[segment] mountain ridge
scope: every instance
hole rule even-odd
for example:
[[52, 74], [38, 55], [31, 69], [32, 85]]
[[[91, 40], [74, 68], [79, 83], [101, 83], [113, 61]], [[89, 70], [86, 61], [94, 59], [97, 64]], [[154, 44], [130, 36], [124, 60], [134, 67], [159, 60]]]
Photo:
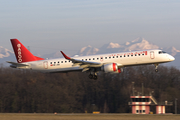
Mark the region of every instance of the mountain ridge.
[[78, 53], [80, 55], [88, 55], [99, 54], [108, 53], [117, 52], [134, 51], [138, 50], [155, 49], [161, 49], [168, 52], [170, 54], [174, 56], [178, 53], [180, 52], [180, 50], [178, 50], [174, 47], [168, 47], [162, 48], [152, 43], [151, 43], [143, 38], [139, 37], [134, 40], [126, 42], [122, 44], [116, 43], [111, 42], [107, 44], [105, 44], [101, 47], [99, 48], [95, 48], [91, 46], [91, 49], [89, 49], [87, 54], [86, 50], [87, 51], [85, 48], [89, 48], [87, 47], [83, 47], [83, 49], [80, 49]]
[[10, 49], [9, 51], [8, 49], [1, 46], [0, 47], [0, 58], [9, 57], [11, 53], [12, 55], [14, 52], [13, 53]]

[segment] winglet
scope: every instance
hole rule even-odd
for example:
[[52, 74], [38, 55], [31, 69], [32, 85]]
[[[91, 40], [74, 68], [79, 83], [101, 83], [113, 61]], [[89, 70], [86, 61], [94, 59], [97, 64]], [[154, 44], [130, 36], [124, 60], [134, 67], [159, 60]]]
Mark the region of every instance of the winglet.
[[66, 60], [67, 59], [72, 59], [69, 57], [61, 51], [60, 51]]

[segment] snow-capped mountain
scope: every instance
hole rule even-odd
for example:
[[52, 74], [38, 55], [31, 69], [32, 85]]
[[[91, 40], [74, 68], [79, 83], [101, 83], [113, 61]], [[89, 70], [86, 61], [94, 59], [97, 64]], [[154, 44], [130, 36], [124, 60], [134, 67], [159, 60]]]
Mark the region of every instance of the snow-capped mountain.
[[158, 46], [148, 42], [148, 41], [143, 38], [138, 38], [134, 40], [129, 42], [126, 42], [124, 46], [125, 46], [125, 50], [124, 51], [136, 50], [151, 49], [159, 49], [159, 47]]
[[91, 46], [89, 45], [86, 47], [81, 48], [81, 50], [76, 54], [81, 56], [83, 55], [85, 55], [96, 54], [99, 50], [99, 49]]
[[6, 61], [15, 61], [14, 51], [13, 53], [12, 51], [5, 48], [1, 46], [0, 47], [0, 64], [6, 64]]
[[0, 58], [9, 57], [11, 53], [12, 54], [15, 53], [7, 49], [2, 47], [1, 45], [0, 48]]
[[[159, 47], [158, 46], [148, 42], [148, 41], [143, 38], [138, 38], [132, 41], [127, 42], [123, 44], [116, 43], [112, 43], [112, 42], [108, 44], [104, 44], [103, 46], [98, 49], [99, 48], [90, 47], [92, 46], [88, 47], [84, 47], [79, 51], [79, 55], [87, 55], [96, 54], [109, 53], [116, 52], [131, 51], [138, 50], [153, 49], [159, 49]], [[89, 52], [86, 52], [87, 51]]]

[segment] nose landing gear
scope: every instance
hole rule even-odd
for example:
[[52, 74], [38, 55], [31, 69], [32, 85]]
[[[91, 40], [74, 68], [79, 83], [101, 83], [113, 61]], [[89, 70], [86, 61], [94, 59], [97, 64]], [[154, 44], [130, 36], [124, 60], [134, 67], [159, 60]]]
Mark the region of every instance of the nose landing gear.
[[160, 64], [154, 64], [155, 68], [155, 72], [158, 72], [158, 65]]

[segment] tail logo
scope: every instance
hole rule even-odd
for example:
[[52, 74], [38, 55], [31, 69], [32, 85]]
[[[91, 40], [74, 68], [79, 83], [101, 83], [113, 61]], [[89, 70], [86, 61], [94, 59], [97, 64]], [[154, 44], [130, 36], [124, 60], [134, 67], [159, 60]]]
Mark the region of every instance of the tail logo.
[[18, 62], [21, 63], [22, 61], [22, 57], [21, 48], [21, 44], [17, 44], [18, 51], [17, 49], [18, 55]]

